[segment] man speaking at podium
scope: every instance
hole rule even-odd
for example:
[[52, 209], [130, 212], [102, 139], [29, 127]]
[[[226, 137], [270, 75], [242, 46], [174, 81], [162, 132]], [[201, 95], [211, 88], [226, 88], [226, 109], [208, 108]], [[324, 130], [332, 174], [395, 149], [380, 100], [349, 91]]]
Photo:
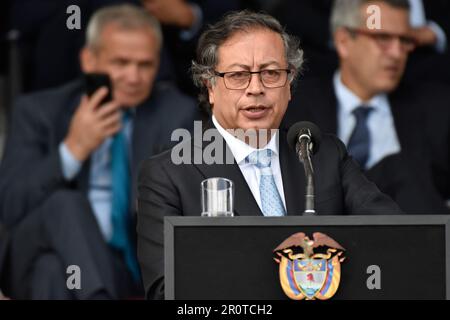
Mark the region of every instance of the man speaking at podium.
[[[203, 180], [212, 177], [222, 177], [232, 180], [235, 186], [234, 215], [249, 215], [272, 216], [301, 215], [304, 210], [305, 176], [302, 164], [298, 161], [296, 152], [288, 147], [285, 129], [281, 124], [291, 96], [291, 87], [303, 63], [303, 52], [295, 38], [285, 33], [277, 20], [267, 15], [245, 11], [231, 13], [205, 31], [198, 43], [197, 61], [193, 63], [193, 80], [201, 89], [200, 102], [208, 104], [212, 117], [206, 127], [218, 131], [225, 142], [225, 150], [231, 152], [235, 160], [230, 164], [222, 164], [193, 161], [175, 165], [172, 152], [167, 152], [145, 161], [141, 168], [138, 185], [138, 252], [147, 298], [152, 299], [163, 298], [164, 290], [163, 222], [165, 216], [199, 216], [201, 212], [200, 185]], [[366, 179], [359, 167], [347, 153], [344, 145], [333, 135], [323, 135], [320, 150], [312, 157], [315, 185], [315, 207], [318, 215], [365, 214], [394, 214], [401, 213], [399, 208], [391, 199], [380, 192], [375, 185]], [[256, 144], [236, 137], [233, 133], [234, 129], [252, 130], [259, 134]], [[191, 141], [182, 142], [190, 145], [193, 154], [198, 150], [202, 151], [212, 142], [206, 141], [198, 142], [195, 138]], [[259, 133], [270, 131], [269, 139], [264, 140]], [[260, 178], [263, 170], [265, 177]]]

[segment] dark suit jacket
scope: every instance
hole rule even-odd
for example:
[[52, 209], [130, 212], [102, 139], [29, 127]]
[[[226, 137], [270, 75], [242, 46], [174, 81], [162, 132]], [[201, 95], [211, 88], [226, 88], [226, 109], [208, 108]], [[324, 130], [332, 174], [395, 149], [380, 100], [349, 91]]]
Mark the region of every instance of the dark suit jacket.
[[[391, 196], [405, 212], [417, 214], [436, 213], [448, 213], [443, 204], [443, 199], [450, 197], [449, 186], [450, 181], [449, 162], [450, 121], [447, 88], [435, 85], [418, 87], [401, 87], [394, 93], [389, 96], [395, 127], [402, 150], [400, 154], [387, 157], [377, 164], [366, 173], [370, 180], [374, 181], [381, 190]], [[334, 90], [332, 79], [317, 79], [300, 82], [297, 92], [290, 104], [285, 119], [285, 123], [289, 124], [304, 120], [312, 121], [318, 125], [322, 131], [336, 134], [338, 129], [337, 110], [337, 100]]]
[[[222, 165], [192, 164], [174, 165], [171, 160], [171, 152], [167, 151], [144, 162], [138, 178], [138, 252], [147, 298], [163, 298], [163, 222], [165, 216], [199, 216], [201, 212], [200, 193], [200, 184], [202, 180], [212, 177], [224, 177], [232, 180], [235, 186], [234, 215], [251, 215], [262, 216], [261, 212], [237, 164]], [[319, 151], [312, 159], [315, 170], [316, 209], [320, 215], [363, 214], [391, 214], [400, 213], [400, 209], [391, 199], [380, 192], [375, 185], [367, 180], [353, 160], [349, 157], [343, 144], [335, 136], [325, 135]], [[288, 215], [301, 215], [304, 210], [305, 178], [303, 167], [298, 161], [295, 152], [287, 147], [286, 130], [280, 130], [280, 163]], [[193, 150], [203, 151], [208, 143], [183, 142]]]
[[[3, 160], [0, 169], [0, 219], [8, 226], [14, 226], [29, 212], [40, 205], [52, 192], [60, 188], [71, 188], [87, 192], [90, 168], [90, 160], [84, 162], [80, 173], [70, 184], [63, 179], [58, 147], [66, 136], [72, 116], [80, 101], [81, 95], [84, 91], [82, 81], [76, 81], [62, 87], [29, 95], [19, 99], [15, 106]], [[192, 128], [194, 119], [198, 116], [196, 104], [193, 100], [183, 95], [172, 85], [168, 83], [157, 83], [154, 88], [149, 99], [136, 108], [132, 138], [132, 160], [131, 167], [133, 186], [133, 199], [135, 199], [136, 181], [138, 166], [141, 161], [150, 156], [161, 152], [171, 146], [170, 138], [173, 130], [177, 128]], [[131, 201], [132, 211], [135, 206], [135, 201]]]

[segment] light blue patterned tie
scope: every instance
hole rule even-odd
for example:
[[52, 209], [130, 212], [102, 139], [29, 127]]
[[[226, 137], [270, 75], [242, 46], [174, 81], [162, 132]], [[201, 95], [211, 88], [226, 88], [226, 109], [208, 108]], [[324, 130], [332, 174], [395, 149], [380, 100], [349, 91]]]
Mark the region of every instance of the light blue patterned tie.
[[260, 179], [259, 188], [261, 200], [262, 211], [265, 216], [283, 216], [286, 214], [285, 209], [274, 179], [271, 167], [272, 150], [268, 149], [253, 151], [247, 158], [246, 161], [254, 165], [259, 169], [261, 174]]

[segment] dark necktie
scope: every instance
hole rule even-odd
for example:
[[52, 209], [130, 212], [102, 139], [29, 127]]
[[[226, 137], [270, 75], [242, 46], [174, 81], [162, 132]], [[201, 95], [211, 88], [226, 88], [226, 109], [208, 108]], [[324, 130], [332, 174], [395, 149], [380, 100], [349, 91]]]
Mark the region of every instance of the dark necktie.
[[348, 151], [351, 156], [359, 163], [362, 168], [365, 168], [367, 161], [369, 157], [370, 143], [370, 133], [367, 122], [368, 117], [373, 108], [365, 106], [361, 106], [352, 111], [356, 119], [356, 124], [348, 143]]
[[121, 251], [124, 257], [127, 266], [135, 280], [139, 280], [139, 271], [135, 251], [130, 236], [131, 218], [129, 214], [130, 208], [130, 192], [131, 188], [129, 159], [127, 138], [124, 131], [127, 123], [130, 119], [129, 113], [124, 113], [122, 121], [122, 130], [115, 135], [112, 142], [111, 149], [112, 191], [112, 210], [111, 217], [112, 221], [113, 233], [110, 243], [111, 246]]

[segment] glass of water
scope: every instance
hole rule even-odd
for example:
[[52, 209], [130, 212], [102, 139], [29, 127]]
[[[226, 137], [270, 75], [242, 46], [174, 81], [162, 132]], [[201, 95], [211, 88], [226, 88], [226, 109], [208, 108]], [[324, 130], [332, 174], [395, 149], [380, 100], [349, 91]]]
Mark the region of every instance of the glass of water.
[[210, 178], [205, 180], [201, 182], [202, 206], [202, 216], [217, 217], [230, 217], [234, 216], [233, 209], [234, 188], [233, 183], [231, 180], [224, 178], [216, 177], [218, 178]]

